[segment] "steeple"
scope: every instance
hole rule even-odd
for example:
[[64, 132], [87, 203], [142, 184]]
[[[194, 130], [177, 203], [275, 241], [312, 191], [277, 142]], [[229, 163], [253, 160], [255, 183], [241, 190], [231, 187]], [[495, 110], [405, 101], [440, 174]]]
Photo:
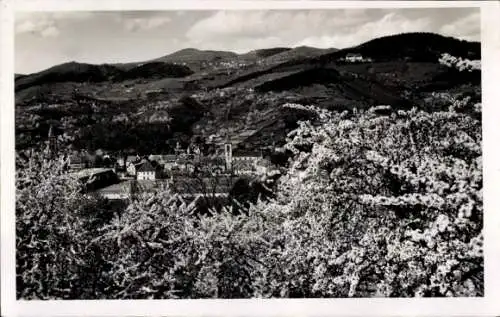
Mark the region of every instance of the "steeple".
[[227, 134], [224, 146], [224, 153], [226, 166], [226, 170], [229, 171], [232, 169], [232, 145], [228, 136]]
[[48, 135], [48, 143], [47, 152], [50, 158], [52, 158], [56, 155], [57, 149], [57, 141], [55, 136], [54, 133], [52, 123], [49, 128]]

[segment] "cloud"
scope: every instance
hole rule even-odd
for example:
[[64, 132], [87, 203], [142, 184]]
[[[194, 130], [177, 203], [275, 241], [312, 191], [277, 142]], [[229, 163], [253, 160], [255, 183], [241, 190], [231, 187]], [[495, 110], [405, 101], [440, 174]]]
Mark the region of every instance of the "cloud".
[[344, 32], [336, 32], [328, 35], [307, 37], [304, 39], [295, 43], [295, 46], [306, 45], [327, 48], [327, 47], [344, 48], [360, 44], [375, 38], [399, 33], [425, 31], [428, 30], [429, 22], [428, 18], [422, 18], [413, 20], [409, 20], [400, 15], [393, 13], [388, 13], [378, 20], [376, 21], [368, 22], [360, 26], [345, 28]]
[[78, 11], [74, 12], [16, 12], [15, 29], [16, 34], [30, 34], [46, 38], [51, 37], [58, 37], [61, 32], [60, 24], [70, 22], [86, 20], [94, 16], [92, 12]]
[[463, 39], [467, 40], [478, 41], [480, 40], [480, 12], [473, 12], [473, 13], [458, 19], [441, 27], [439, 31], [443, 34], [448, 36], [452, 36]]
[[158, 28], [167, 24], [171, 23], [171, 18], [167, 17], [150, 17], [148, 18], [139, 18], [125, 19], [124, 24], [126, 30], [131, 32], [143, 30], [148, 30]]
[[323, 37], [333, 32], [340, 32], [342, 28], [349, 27], [367, 21], [369, 17], [364, 10], [296, 10], [276, 11], [270, 10], [264, 11], [218, 11], [208, 17], [198, 20], [186, 33], [186, 37], [193, 45], [209, 43], [220, 44], [228, 43], [234, 49], [238, 50], [236, 43], [240, 44], [254, 40], [261, 43], [274, 43], [284, 45], [290, 45], [299, 38], [305, 38], [313, 34], [319, 37]]
[[22, 34], [29, 33], [35, 35], [39, 35], [43, 37], [57, 37], [60, 33], [60, 32], [54, 20], [48, 19], [44, 17], [40, 19], [28, 19], [23, 21], [19, 21], [15, 26], [15, 30], [16, 34]]
[[40, 33], [42, 37], [55, 37], [59, 36], [60, 32], [58, 28], [56, 26], [52, 25], [42, 30]]
[[192, 45], [202, 45], [208, 43], [218, 47], [240, 51], [245, 48], [252, 49], [260, 47], [265, 44], [272, 46], [298, 46], [305, 45], [310, 46], [343, 48], [359, 44], [377, 37], [404, 32], [429, 31], [430, 21], [428, 17], [409, 18], [399, 13], [385, 11], [378, 9], [347, 9], [349, 10], [252, 11], [219, 11], [212, 15], [195, 23], [187, 32], [186, 36]]
[[282, 35], [288, 33], [302, 33], [309, 31], [319, 30], [324, 27], [327, 20], [328, 13], [324, 11], [243, 11], [219, 11], [212, 15], [197, 22], [187, 31], [186, 35], [189, 39], [201, 41], [208, 38], [233, 37], [251, 37], [276, 36]]
[[267, 12], [261, 11], [252, 11], [248, 12], [240, 11], [219, 11], [207, 18], [201, 20], [196, 23], [187, 31], [186, 35], [189, 39], [197, 41], [202, 41], [207, 38], [215, 38], [223, 36], [264, 36], [268, 30], [269, 26], [266, 22], [265, 16]]

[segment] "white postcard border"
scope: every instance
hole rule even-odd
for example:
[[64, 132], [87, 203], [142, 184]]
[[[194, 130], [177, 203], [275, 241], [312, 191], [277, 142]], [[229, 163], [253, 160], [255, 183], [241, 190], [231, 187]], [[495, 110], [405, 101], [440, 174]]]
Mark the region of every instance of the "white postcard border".
[[[0, 108], [0, 145], [1, 149], [0, 170], [1, 259], [1, 297], [2, 316], [143, 316], [283, 316], [326, 315], [353, 316], [405, 316], [492, 316], [500, 313], [500, 187], [498, 183], [500, 179], [500, 97], [500, 3], [496, 1], [310, 1], [215, 1], [205, 0], [197, 1], [125, 0], [119, 1], [85, 0], [71, 1], [49, 0], [2, 0], [1, 4], [1, 50], [0, 85], [2, 101]], [[146, 300], [112, 301], [108, 300], [74, 301], [16, 301], [15, 282], [15, 242], [14, 125], [14, 97], [13, 10], [25, 11], [116, 10], [159, 10], [246, 9], [304, 9], [361, 8], [469, 7], [481, 7], [483, 123], [484, 190], [485, 276], [485, 297], [481, 298], [369, 299], [291, 299], [205, 300]]]

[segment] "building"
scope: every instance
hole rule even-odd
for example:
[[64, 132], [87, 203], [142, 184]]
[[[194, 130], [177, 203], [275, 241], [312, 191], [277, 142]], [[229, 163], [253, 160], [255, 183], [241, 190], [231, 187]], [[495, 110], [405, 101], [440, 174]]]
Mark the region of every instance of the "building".
[[153, 161], [157, 163], [165, 169], [168, 170], [172, 169], [172, 167], [176, 165], [177, 157], [176, 155], [169, 154], [167, 155], [149, 155], [148, 160], [149, 158], [149, 161], [153, 162]]
[[93, 177], [102, 177], [103, 175], [114, 174], [113, 170], [109, 168], [87, 168], [81, 170], [70, 173], [71, 176], [75, 177], [80, 180], [84, 180], [84, 181]]
[[136, 168], [136, 163], [128, 162], [126, 164], [126, 170], [127, 174], [132, 176], [136, 176], [136, 172], [137, 166]]
[[226, 168], [226, 170], [230, 171], [232, 168], [232, 144], [230, 143], [225, 143], [224, 146], [224, 153]]
[[121, 168], [125, 168], [125, 159], [123, 157], [119, 157], [118, 159], [117, 157], [116, 165]]
[[363, 60], [363, 58], [361, 54], [355, 53], [348, 53], [345, 57], [345, 61], [352, 62], [362, 62]]
[[118, 182], [118, 177], [112, 169], [108, 168], [87, 168], [81, 170], [70, 173], [70, 175], [78, 179], [81, 183], [85, 185], [85, 190], [93, 190], [114, 184]]
[[112, 200], [122, 200], [130, 198], [132, 193], [132, 188], [133, 184], [132, 181], [126, 181], [115, 184], [96, 190], [96, 193], [100, 194], [103, 197]]
[[159, 162], [166, 170], [170, 170], [175, 166], [176, 166], [177, 157], [174, 155], [165, 155], [162, 161], [163, 162]]
[[256, 160], [250, 159], [236, 160], [236, 156], [233, 162], [233, 173], [236, 175], [247, 175], [254, 174], [256, 171]]
[[195, 167], [193, 157], [185, 156], [181, 156], [176, 160], [175, 165], [173, 169], [178, 170], [176, 171], [181, 171], [184, 173], [192, 173], [195, 171]]
[[84, 157], [81, 155], [77, 154], [73, 154], [68, 157], [68, 166], [71, 172], [72, 171], [76, 171], [81, 170], [87, 167], [86, 161]]
[[123, 169], [115, 169], [115, 171], [117, 175], [120, 179], [122, 179], [131, 178], [128, 175], [127, 171]]
[[126, 163], [137, 163], [142, 159], [137, 155], [130, 155], [126, 157], [125, 162]]
[[112, 185], [95, 190], [94, 192], [110, 200], [125, 200], [133, 197], [137, 195], [148, 194], [160, 191], [160, 192], [166, 190], [169, 186], [168, 181], [156, 180], [145, 180], [141, 181], [133, 180], [127, 180]]
[[214, 156], [216, 157], [204, 157], [200, 160], [198, 168], [198, 172], [204, 175], [220, 175], [225, 173], [226, 171], [226, 163], [224, 158], [219, 156]]
[[139, 166], [138, 166], [136, 171], [137, 175], [137, 180], [156, 180], [157, 176], [157, 171], [155, 167], [148, 161], [146, 161]]
[[127, 174], [132, 176], [136, 176], [136, 172], [137, 168], [141, 161], [141, 160], [139, 156], [127, 156], [125, 163], [125, 168], [127, 172]]
[[45, 152], [48, 157], [53, 158], [57, 155], [57, 139], [54, 133], [52, 124], [51, 124], [48, 131], [48, 139], [47, 146]]

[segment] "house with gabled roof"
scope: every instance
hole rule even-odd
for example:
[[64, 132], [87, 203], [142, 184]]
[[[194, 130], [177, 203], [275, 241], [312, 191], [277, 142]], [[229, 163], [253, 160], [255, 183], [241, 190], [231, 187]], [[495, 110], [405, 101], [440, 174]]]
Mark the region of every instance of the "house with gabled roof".
[[148, 161], [146, 161], [139, 166], [138, 166], [136, 170], [137, 176], [137, 180], [156, 180], [157, 176], [157, 169]]
[[141, 164], [141, 160], [139, 156], [127, 156], [126, 160], [125, 161], [125, 167], [128, 174], [134, 176], [136, 175], [138, 165]]
[[136, 163], [140, 161], [142, 159], [137, 155], [130, 155], [126, 157], [125, 162], [128, 163]]

